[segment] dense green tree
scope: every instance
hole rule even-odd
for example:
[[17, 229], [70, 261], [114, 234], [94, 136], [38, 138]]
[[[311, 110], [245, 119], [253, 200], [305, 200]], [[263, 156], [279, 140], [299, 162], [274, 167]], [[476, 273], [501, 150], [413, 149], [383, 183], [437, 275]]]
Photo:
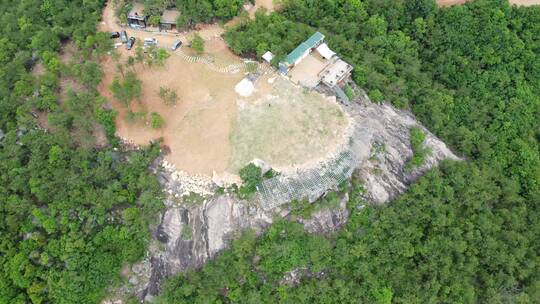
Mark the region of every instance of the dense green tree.
[[110, 90], [112, 91], [114, 97], [121, 102], [127, 107], [129, 108], [132, 100], [140, 98], [141, 92], [141, 82], [136, 76], [135, 72], [128, 70], [122, 82], [119, 78], [115, 78], [110, 86]]
[[[115, 144], [114, 112], [102, 108], [104, 101], [98, 94], [96, 88], [103, 74], [96, 59], [110, 50], [111, 43], [107, 33], [94, 33], [105, 1], [39, 1], [28, 0], [24, 1], [0, 1], [0, 35], [2, 42], [0, 49], [0, 127], [2, 135], [0, 146], [0, 303], [99, 303], [104, 295], [106, 287], [117, 278], [122, 264], [134, 262], [143, 255], [148, 236], [148, 225], [161, 207], [161, 189], [147, 168], [160, 151], [156, 146], [137, 152], [115, 151], [108, 145], [98, 150], [94, 147], [92, 133], [94, 124], [103, 123], [111, 144]], [[70, 63], [63, 64], [58, 54], [68, 40], [82, 50], [73, 55]], [[48, 118], [48, 133], [38, 127], [30, 111], [39, 111]], [[47, 69], [43, 75], [32, 75], [30, 70], [38, 61]], [[125, 210], [137, 210], [124, 217]], [[59, 76], [63, 79], [64, 87], [59, 86]]]

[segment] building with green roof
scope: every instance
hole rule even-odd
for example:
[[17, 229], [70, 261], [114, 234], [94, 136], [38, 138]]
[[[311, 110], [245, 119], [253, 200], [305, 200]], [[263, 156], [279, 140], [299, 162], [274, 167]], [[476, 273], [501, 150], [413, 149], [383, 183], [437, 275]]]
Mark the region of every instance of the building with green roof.
[[291, 52], [286, 56], [285, 64], [289, 67], [294, 65], [298, 63], [303, 59], [309, 54], [311, 50], [315, 48], [323, 42], [325, 37], [321, 32], [316, 32], [311, 36], [307, 40], [303, 42]]
[[307, 45], [311, 48], [314, 48], [324, 41], [325, 36], [321, 33], [317, 31], [318, 32], [316, 32], [304, 42]]

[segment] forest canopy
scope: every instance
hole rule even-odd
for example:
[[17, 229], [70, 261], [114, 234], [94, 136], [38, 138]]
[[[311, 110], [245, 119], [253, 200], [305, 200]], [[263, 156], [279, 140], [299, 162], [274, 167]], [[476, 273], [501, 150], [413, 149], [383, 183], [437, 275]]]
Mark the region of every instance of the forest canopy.
[[[96, 58], [111, 49], [111, 43], [107, 33], [96, 33], [96, 27], [105, 1], [80, 0], [26, 1], [0, 1], [0, 184], [0, 303], [99, 303], [105, 295], [105, 288], [118, 279], [121, 265], [139, 260], [143, 256], [149, 236], [148, 226], [161, 206], [161, 189], [155, 177], [147, 169], [159, 152], [159, 146], [154, 146], [142, 151], [127, 152], [117, 149], [118, 141], [114, 136], [114, 118], [116, 113], [103, 107], [104, 100], [95, 89], [103, 74]], [[106, 138], [104, 142], [97, 143], [93, 132], [102, 128]], [[62, 61], [60, 54], [70, 52], [71, 60]], [[45, 70], [39, 74], [32, 71], [38, 64]], [[73, 84], [71, 88], [61, 88], [60, 81]]]
[[[227, 32], [225, 38], [235, 53], [256, 58], [269, 49], [280, 59], [317, 29], [326, 35], [329, 46], [354, 66], [354, 81], [376, 101], [386, 101], [409, 110], [431, 131], [444, 140], [465, 161], [444, 163], [412, 184], [408, 192], [386, 206], [370, 206], [362, 198], [361, 181], [353, 180], [348, 189], [350, 218], [345, 228], [330, 236], [307, 234], [299, 223], [280, 219], [259, 239], [249, 231], [200, 271], [193, 271], [169, 279], [159, 300], [163, 303], [258, 303], [262, 302], [315, 303], [537, 303], [540, 298], [540, 205], [540, 7], [516, 7], [503, 0], [479, 0], [448, 8], [438, 8], [433, 0], [282, 0], [280, 11], [268, 14], [258, 12], [254, 21], [242, 21]], [[122, 152], [114, 135], [115, 112], [106, 108], [96, 89], [103, 74], [96, 59], [112, 47], [106, 33], [95, 33], [105, 0], [0, 0], [0, 247], [0, 303], [99, 303], [106, 294], [106, 287], [118, 280], [121, 265], [141, 259], [149, 237], [148, 227], [161, 207], [161, 188], [148, 168], [159, 152], [157, 145], [141, 151]], [[234, 0], [148, 1], [150, 11], [176, 6], [185, 12], [185, 25], [231, 18], [240, 12], [243, 2]], [[98, 145], [92, 135], [96, 125], [101, 125], [108, 140]], [[70, 63], [63, 61], [61, 56], [71, 44], [76, 50]], [[298, 271], [300, 281], [288, 285], [282, 280], [293, 271]], [[62, 93], [61, 79], [75, 82], [77, 88]], [[43, 67], [43, 74], [32, 73], [37, 64]]]

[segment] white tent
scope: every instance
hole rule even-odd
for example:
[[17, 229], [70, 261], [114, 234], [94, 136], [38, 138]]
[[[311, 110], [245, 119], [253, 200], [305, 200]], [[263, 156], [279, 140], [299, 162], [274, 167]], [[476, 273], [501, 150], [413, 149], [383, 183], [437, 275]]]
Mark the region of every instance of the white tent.
[[270, 51], [267, 51], [262, 57], [264, 60], [270, 63], [274, 56]]
[[316, 49], [323, 58], [328, 59], [332, 58], [336, 53], [331, 50], [327, 45], [326, 43], [323, 43], [316, 48]]

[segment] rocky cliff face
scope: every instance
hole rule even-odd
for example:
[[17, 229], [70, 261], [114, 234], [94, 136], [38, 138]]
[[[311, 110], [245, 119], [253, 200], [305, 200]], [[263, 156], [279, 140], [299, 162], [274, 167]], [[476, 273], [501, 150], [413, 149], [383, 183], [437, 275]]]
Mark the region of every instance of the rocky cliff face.
[[[249, 228], [261, 232], [271, 224], [274, 216], [288, 216], [287, 205], [270, 210], [264, 210], [252, 202], [243, 201], [231, 194], [218, 195], [191, 206], [180, 205], [176, 202], [174, 193], [183, 186], [181, 181], [171, 178], [171, 171], [161, 170], [157, 175], [171, 196], [166, 202], [167, 207], [161, 217], [161, 221], [154, 233], [155, 244], [150, 251], [149, 258], [135, 266], [137, 271], [132, 272], [130, 291], [136, 293], [139, 298], [149, 301], [159, 292], [161, 282], [164, 278], [194, 267], [199, 267], [226, 247], [229, 240], [242, 230]], [[398, 110], [387, 104], [373, 104], [365, 97], [358, 103], [344, 105], [344, 109], [355, 122], [355, 130], [352, 134], [359, 158], [356, 174], [363, 180], [366, 191], [366, 198], [375, 203], [384, 203], [405, 191], [410, 183], [444, 159], [458, 159], [442, 142], [417, 123], [413, 115], [405, 111]], [[301, 220], [308, 232], [323, 233], [335, 230], [346, 223], [348, 215], [346, 207], [347, 196], [336, 210], [321, 210], [314, 214], [310, 220]], [[404, 168], [413, 154], [410, 144], [409, 128], [416, 125], [426, 132], [426, 146], [432, 151], [422, 166], [410, 171]]]
[[[446, 144], [437, 138], [425, 128], [419, 124], [410, 112], [396, 109], [388, 104], [375, 104], [367, 101], [367, 97], [364, 97], [365, 102], [344, 107], [357, 124], [354, 139], [365, 145], [369, 150], [369, 155], [362, 158], [357, 168], [359, 176], [363, 182], [367, 191], [366, 195], [368, 200], [377, 203], [384, 203], [394, 198], [405, 191], [409, 185], [425, 172], [439, 163], [442, 159], [451, 159], [458, 160], [459, 158], [450, 151]], [[406, 169], [407, 162], [412, 158], [413, 152], [410, 143], [410, 127], [419, 127], [426, 133], [425, 147], [432, 152], [426, 157], [422, 166], [410, 170]]]

